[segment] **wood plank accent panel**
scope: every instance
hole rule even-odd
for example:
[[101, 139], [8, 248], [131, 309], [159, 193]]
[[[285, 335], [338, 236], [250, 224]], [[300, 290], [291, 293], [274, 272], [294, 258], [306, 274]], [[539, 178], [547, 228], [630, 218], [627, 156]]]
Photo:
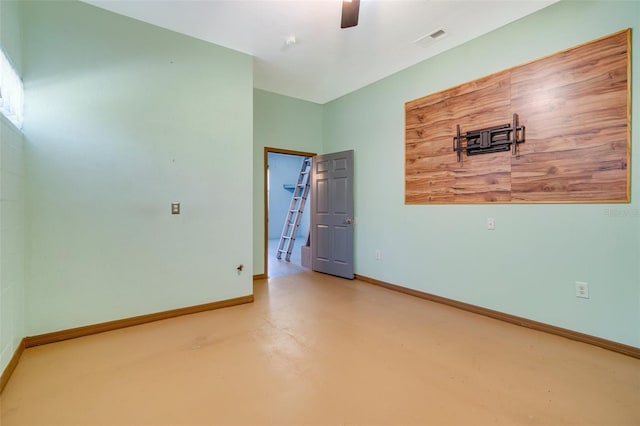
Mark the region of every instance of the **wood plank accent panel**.
[[635, 358], [640, 359], [640, 348], [624, 344], [563, 328], [513, 315], [466, 303], [386, 282], [365, 276], [359, 275], [355, 275], [357, 280], [416, 297], [433, 302], [450, 306], [459, 309], [516, 325], [551, 334], [588, 344]]
[[[630, 202], [630, 29], [620, 32], [530, 63], [526, 64], [405, 103], [405, 204], [449, 203]], [[452, 146], [458, 123], [462, 133], [512, 123], [512, 113], [517, 113], [526, 130], [525, 143], [519, 145], [519, 157], [507, 152], [467, 156], [459, 163]]]

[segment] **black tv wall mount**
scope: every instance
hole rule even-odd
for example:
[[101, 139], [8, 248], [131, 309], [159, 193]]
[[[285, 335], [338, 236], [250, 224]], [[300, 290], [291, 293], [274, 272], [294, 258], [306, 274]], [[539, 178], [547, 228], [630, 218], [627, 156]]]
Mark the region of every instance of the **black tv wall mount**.
[[457, 156], [457, 162], [463, 163], [463, 152], [468, 156], [482, 154], [509, 151], [511, 150], [514, 157], [519, 158], [519, 152], [518, 145], [525, 142], [525, 126], [518, 124], [518, 115], [514, 112], [512, 124], [505, 124], [494, 127], [471, 131], [461, 134], [460, 125], [456, 125], [456, 136], [453, 137], [453, 150]]

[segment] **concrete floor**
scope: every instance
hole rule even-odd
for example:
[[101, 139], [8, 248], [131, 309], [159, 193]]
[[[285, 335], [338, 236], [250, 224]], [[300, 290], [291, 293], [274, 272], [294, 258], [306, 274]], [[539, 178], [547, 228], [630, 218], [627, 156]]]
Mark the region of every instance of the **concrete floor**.
[[479, 316], [367, 284], [310, 272], [255, 282], [255, 303], [186, 316], [26, 350], [0, 399], [2, 426], [27, 425], [527, 425], [640, 425], [640, 360], [599, 348]]

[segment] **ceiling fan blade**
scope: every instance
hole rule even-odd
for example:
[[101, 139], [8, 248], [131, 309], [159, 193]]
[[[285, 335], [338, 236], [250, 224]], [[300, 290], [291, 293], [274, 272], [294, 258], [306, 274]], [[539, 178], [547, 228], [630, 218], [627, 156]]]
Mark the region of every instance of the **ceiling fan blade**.
[[359, 8], [360, 0], [354, 0], [348, 1], [344, 0], [342, 4], [342, 13], [341, 28], [347, 28], [356, 26], [358, 24], [359, 12]]

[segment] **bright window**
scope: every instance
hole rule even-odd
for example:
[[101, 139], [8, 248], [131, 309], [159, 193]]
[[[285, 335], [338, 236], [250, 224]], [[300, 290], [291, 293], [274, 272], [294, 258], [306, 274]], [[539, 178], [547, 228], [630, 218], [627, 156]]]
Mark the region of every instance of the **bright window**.
[[19, 128], [22, 128], [24, 95], [22, 82], [2, 49], [0, 49], [0, 112], [4, 115]]

